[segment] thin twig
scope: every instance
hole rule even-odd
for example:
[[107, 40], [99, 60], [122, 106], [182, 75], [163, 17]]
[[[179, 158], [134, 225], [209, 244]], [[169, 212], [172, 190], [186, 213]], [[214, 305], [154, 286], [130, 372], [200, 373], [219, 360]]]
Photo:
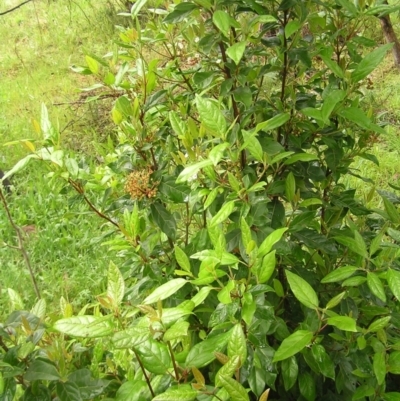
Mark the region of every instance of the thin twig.
[[133, 347], [133, 351], [137, 360], [139, 364], [146, 381], [146, 382], [151, 393], [153, 398], [155, 397], [155, 394], [152, 388], [151, 383], [145, 369], [139, 356], [134, 348]]
[[21, 231], [14, 221], [9, 210], [7, 202], [3, 193], [2, 189], [0, 187], [0, 198], [3, 204], [8, 220], [13, 228], [17, 236], [18, 242], [18, 246], [17, 248], [21, 253], [24, 259], [26, 265], [29, 271], [35, 293], [38, 299], [41, 299], [40, 291], [39, 290], [35, 277], [30, 261], [28, 254], [23, 244], [23, 236]]
[[6, 15], [7, 14], [15, 10], [32, 1], [33, 0], [27, 0], [14, 7], [10, 9], [3, 12], [0, 12], [0, 16]]

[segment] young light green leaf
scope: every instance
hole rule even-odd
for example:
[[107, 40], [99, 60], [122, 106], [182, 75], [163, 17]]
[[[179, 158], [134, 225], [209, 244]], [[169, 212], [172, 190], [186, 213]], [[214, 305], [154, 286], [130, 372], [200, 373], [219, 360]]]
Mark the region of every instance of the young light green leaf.
[[117, 331], [112, 337], [112, 341], [116, 349], [130, 349], [137, 346], [149, 338], [151, 334], [149, 328], [146, 326], [134, 326], [121, 331]]
[[282, 344], [280, 346], [274, 355], [273, 362], [277, 362], [283, 360], [292, 356], [296, 354], [302, 350], [306, 346], [310, 344], [313, 337], [313, 332], [306, 330], [298, 330], [283, 340]]
[[196, 94], [196, 98], [195, 100], [198, 111], [199, 112], [200, 120], [211, 133], [215, 134], [219, 137], [223, 137], [225, 134], [227, 129], [226, 126], [226, 121], [220, 109], [215, 102], [210, 99], [204, 98]]
[[227, 377], [231, 377], [240, 367], [241, 365], [241, 361], [239, 356], [238, 355], [234, 355], [220, 368], [216, 375], [215, 380], [215, 385], [218, 387], [222, 387], [222, 382], [221, 384], [220, 378], [223, 376]]
[[90, 70], [93, 74], [97, 74], [99, 71], [99, 65], [97, 61], [91, 57], [87, 55], [85, 56], [86, 62]]
[[198, 392], [190, 387], [188, 386], [183, 387], [183, 386], [179, 388], [172, 388], [156, 396], [151, 400], [154, 401], [191, 401], [195, 400], [198, 394]]
[[377, 132], [385, 135], [385, 130], [381, 127], [371, 122], [370, 118], [359, 108], [355, 107], [346, 107], [339, 110], [338, 114], [348, 120], [353, 122], [362, 128], [368, 130]]
[[243, 56], [246, 46], [247, 42], [243, 41], [236, 43], [228, 48], [227, 47], [226, 54], [236, 63], [234, 64], [238, 65]]
[[338, 305], [344, 297], [346, 295], [346, 291], [343, 292], [337, 295], [327, 302], [326, 309], [331, 309]]
[[176, 112], [170, 111], [169, 114], [169, 118], [171, 126], [173, 130], [180, 138], [184, 138], [185, 136], [186, 131], [186, 127], [184, 123]]
[[114, 307], [118, 307], [120, 305], [124, 295], [125, 287], [125, 283], [122, 275], [120, 271], [116, 265], [111, 261], [110, 262], [108, 271], [107, 294], [108, 298], [110, 299]]
[[293, 273], [287, 270], [286, 269], [286, 274], [290, 288], [297, 299], [304, 305], [309, 308], [314, 309], [318, 308], [319, 301], [316, 293], [307, 281]]
[[46, 301], [43, 299], [39, 299], [41, 300], [38, 300], [31, 310], [31, 314], [32, 314], [42, 319], [45, 317], [46, 313]]
[[328, 318], [327, 321], [328, 324], [336, 327], [344, 331], [357, 332], [356, 323], [356, 322], [353, 318], [346, 316], [333, 316], [335, 317]]
[[296, 20], [292, 20], [294, 21], [290, 21], [285, 27], [285, 35], [287, 39], [300, 29], [301, 25], [302, 25], [300, 21]]
[[258, 251], [258, 257], [262, 258], [264, 256], [271, 251], [272, 247], [279, 241], [280, 241], [283, 235], [288, 229], [289, 228], [283, 227], [285, 228], [280, 228], [274, 231], [266, 237], [262, 243], [261, 244]]
[[345, 266], [334, 270], [324, 277], [321, 281], [321, 283], [329, 283], [341, 281], [351, 276], [355, 271], [359, 270], [359, 268], [354, 266]]
[[212, 149], [209, 153], [208, 158], [213, 162], [214, 166], [216, 166], [222, 158], [226, 149], [231, 145], [227, 142], [224, 142], [220, 144], [212, 148]]
[[380, 279], [375, 273], [369, 272], [367, 274], [367, 282], [368, 286], [373, 294], [378, 298], [384, 302], [386, 302], [386, 294], [382, 283]]
[[178, 263], [180, 267], [184, 270], [188, 272], [191, 272], [190, 260], [186, 254], [179, 246], [175, 245], [175, 249], [174, 247], [175, 252], [175, 256]]
[[252, 239], [251, 230], [244, 217], [241, 217], [241, 223], [240, 225], [242, 242], [246, 249], [249, 243]]
[[391, 201], [385, 197], [381, 195], [382, 199], [383, 199], [384, 203], [385, 210], [389, 217], [390, 221], [396, 224], [400, 224], [400, 214], [397, 209]]
[[244, 141], [242, 148], [248, 150], [253, 157], [258, 161], [262, 162], [263, 160], [263, 151], [260, 143], [253, 133], [250, 132], [242, 129], [242, 133]]
[[59, 320], [54, 323], [54, 329], [62, 333], [72, 336], [78, 337], [95, 338], [107, 336], [111, 335], [113, 333], [114, 329], [109, 320], [109, 317], [100, 317], [89, 315], [87, 316], [79, 316], [62, 319]]
[[365, 78], [379, 65], [384, 58], [387, 52], [393, 45], [393, 43], [389, 43], [378, 48], [374, 50], [363, 58], [351, 75], [351, 82], [356, 83]]
[[235, 207], [235, 201], [230, 201], [226, 203], [222, 206], [222, 207], [217, 213], [211, 220], [209, 224], [210, 228], [216, 225], [226, 221], [230, 214], [234, 211]]
[[145, 305], [158, 302], [159, 300], [163, 300], [169, 297], [175, 293], [187, 283], [186, 279], [181, 278], [177, 278], [169, 281], [163, 284], [157, 288], [153, 293], [146, 297], [143, 303]]
[[132, 19], [135, 19], [144, 5], [146, 4], [148, 0], [137, 0], [134, 4], [131, 9], [131, 15]]
[[216, 10], [214, 13], [212, 18], [213, 22], [218, 29], [222, 32], [224, 36], [229, 38], [230, 26], [230, 16], [224, 11], [220, 10]]

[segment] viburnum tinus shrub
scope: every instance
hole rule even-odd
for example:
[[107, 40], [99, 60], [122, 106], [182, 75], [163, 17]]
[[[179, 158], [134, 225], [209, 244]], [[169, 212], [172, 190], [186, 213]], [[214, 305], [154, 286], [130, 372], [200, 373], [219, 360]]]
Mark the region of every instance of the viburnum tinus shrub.
[[[99, 207], [120, 231], [107, 245], [120, 249], [125, 262], [110, 267], [107, 295], [99, 295], [96, 314], [64, 318], [53, 323], [56, 330], [75, 337], [105, 338], [119, 368], [119, 389], [114, 398], [120, 400], [304, 400], [400, 400], [397, 376], [400, 372], [399, 309], [400, 289], [398, 196], [383, 192], [384, 210], [369, 210], [355, 198], [355, 190], [342, 186], [341, 177], [354, 173], [350, 165], [357, 156], [378, 164], [367, 148], [384, 129], [376, 124], [364, 101], [363, 82], [384, 57], [390, 46], [380, 46], [362, 35], [362, 23], [377, 9], [346, 1], [220, 1], [198, 0], [168, 4], [158, 2], [145, 12], [146, 1], [138, 0], [131, 9], [135, 28], [122, 29], [115, 50], [104, 57], [86, 56], [87, 66], [77, 70], [98, 76], [103, 93], [118, 96], [111, 114], [118, 130], [118, 142], [107, 144], [103, 165], [91, 171], [64, 151], [51, 159], [54, 166], [88, 198], [107, 191]], [[50, 135], [47, 150], [60, 153]], [[106, 363], [98, 374], [107, 378], [109, 368]], [[122, 364], [121, 351], [131, 362]]]

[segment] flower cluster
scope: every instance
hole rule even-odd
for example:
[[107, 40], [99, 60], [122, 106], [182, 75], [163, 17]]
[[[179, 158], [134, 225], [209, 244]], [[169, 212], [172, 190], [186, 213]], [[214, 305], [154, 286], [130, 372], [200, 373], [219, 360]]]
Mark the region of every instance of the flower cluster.
[[143, 168], [145, 169], [136, 170], [129, 174], [126, 181], [125, 187], [125, 191], [129, 193], [133, 199], [137, 200], [141, 200], [145, 198], [153, 198], [157, 195], [157, 190], [158, 182], [151, 182], [151, 175], [153, 171], [149, 168]]

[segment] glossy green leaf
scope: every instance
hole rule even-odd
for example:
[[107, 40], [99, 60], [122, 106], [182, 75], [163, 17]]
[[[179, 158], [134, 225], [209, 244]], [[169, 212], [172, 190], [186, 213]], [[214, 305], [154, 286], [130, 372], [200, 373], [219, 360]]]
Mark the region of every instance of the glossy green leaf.
[[291, 389], [294, 385], [296, 383], [299, 371], [299, 369], [297, 361], [295, 356], [291, 357], [283, 360], [281, 364], [281, 369], [284, 385], [285, 390], [287, 391]]
[[386, 295], [384, 287], [382, 282], [378, 276], [375, 273], [369, 272], [367, 274], [367, 283], [369, 288], [374, 295], [378, 298], [384, 302], [386, 302]]
[[296, 190], [296, 184], [294, 176], [292, 172], [290, 172], [286, 178], [285, 183], [285, 193], [287, 198], [289, 202], [293, 202], [295, 196]]
[[345, 296], [347, 292], [345, 291], [341, 293], [340, 293], [334, 297], [330, 300], [328, 302], [326, 306], [326, 309], [331, 309], [338, 305], [344, 297]]
[[295, 163], [299, 161], [303, 162], [307, 162], [311, 161], [318, 160], [318, 157], [315, 155], [307, 153], [297, 153], [292, 156], [289, 157], [284, 163], [285, 165], [289, 165]]
[[297, 300], [307, 307], [312, 309], [316, 309], [319, 305], [319, 301], [316, 293], [312, 287], [302, 278], [293, 273], [286, 269], [286, 275], [290, 288]]
[[259, 268], [256, 272], [257, 279], [258, 283], [264, 283], [268, 281], [274, 273], [276, 264], [276, 252], [275, 250], [271, 252], [264, 256], [261, 264]]
[[375, 320], [370, 324], [368, 328], [368, 332], [376, 332], [386, 327], [390, 321], [391, 320], [391, 316], [385, 316], [387, 317], [380, 318]]
[[214, 352], [222, 352], [226, 346], [231, 334], [230, 331], [226, 333], [220, 334], [210, 338], [208, 338], [193, 346], [187, 356], [185, 363], [187, 367], [195, 367], [200, 368], [205, 366], [211, 363], [216, 357]]
[[146, 326], [134, 326], [136, 327], [131, 327], [121, 331], [117, 331], [112, 337], [112, 341], [116, 349], [129, 349], [137, 346], [148, 339], [150, 336], [150, 329]]
[[359, 236], [358, 239], [357, 239], [346, 236], [335, 236], [334, 239], [338, 242], [346, 247], [351, 251], [365, 258], [369, 257], [368, 256], [368, 253], [364, 242], [359, 241]]
[[164, 341], [172, 341], [187, 336], [190, 323], [185, 321], [178, 321], [175, 323], [165, 332], [163, 337]]
[[171, 111], [169, 113], [169, 119], [171, 126], [173, 130], [180, 138], [184, 138], [185, 136], [186, 131], [186, 127], [184, 123], [181, 119], [178, 113]]
[[164, 344], [151, 339], [147, 339], [147, 340], [138, 345], [135, 349], [139, 355], [141, 361], [145, 368], [150, 372], [156, 374], [164, 374], [172, 367], [172, 363], [169, 352], [168, 347]]
[[225, 376], [221, 376], [220, 378], [220, 382], [223, 387], [227, 392], [229, 395], [231, 401], [249, 401], [249, 397], [247, 392], [243, 386], [240, 383], [233, 379], [229, 377]]
[[242, 148], [248, 150], [253, 157], [254, 157], [256, 161], [258, 161], [262, 162], [263, 160], [263, 150], [259, 141], [254, 134], [248, 131], [242, 129], [242, 133], [244, 141]]
[[125, 283], [122, 275], [120, 271], [116, 265], [111, 261], [110, 262], [108, 270], [107, 292], [107, 296], [111, 301], [114, 307], [118, 307], [121, 303], [124, 295], [125, 287]]
[[299, 330], [289, 336], [289, 337], [285, 338], [273, 357], [273, 362], [281, 361], [294, 355], [301, 351], [305, 347], [310, 344], [314, 334], [310, 331], [306, 330]]
[[334, 109], [338, 103], [342, 101], [345, 97], [347, 93], [343, 90], [332, 90], [327, 96], [324, 100], [323, 105], [321, 111], [321, 116], [325, 123], [329, 123], [329, 118]]
[[351, 276], [355, 271], [359, 270], [359, 268], [354, 266], [346, 266], [335, 269], [327, 275], [321, 280], [321, 283], [329, 283], [341, 281]]
[[90, 315], [86, 316], [79, 316], [62, 319], [59, 320], [54, 323], [54, 329], [58, 331], [71, 336], [80, 337], [94, 338], [108, 336], [113, 333], [113, 326], [111, 325], [109, 317], [100, 317]]
[[288, 228], [284, 227], [286, 228], [280, 228], [274, 231], [265, 238], [261, 244], [258, 250], [258, 257], [262, 258], [263, 257], [271, 251], [273, 246], [279, 241], [280, 241], [283, 235], [288, 229]]
[[396, 270], [390, 269], [389, 270], [388, 268], [386, 277], [388, 282], [389, 287], [394, 296], [399, 300], [400, 300], [400, 272]]
[[[191, 2], [185, 2], [179, 4], [175, 6], [174, 10], [166, 16], [163, 22], [169, 24], [177, 23], [178, 22], [182, 21], [191, 14], [194, 10], [198, 8], [199, 7], [195, 4]], [[146, 0], [141, 0], [142, 2]]]
[[157, 225], [161, 230], [164, 233], [171, 239], [175, 239], [177, 227], [175, 219], [173, 215], [167, 210], [163, 204], [159, 202], [154, 202], [150, 206], [151, 215]]
[[181, 183], [190, 180], [195, 179], [199, 170], [205, 167], [212, 165], [213, 163], [211, 160], [207, 159], [185, 167], [184, 169], [179, 175], [176, 182]]
[[183, 385], [178, 388], [170, 388], [165, 392], [154, 397], [151, 401], [194, 401], [199, 393], [188, 385]]
[[301, 373], [298, 380], [299, 384], [299, 389], [302, 396], [308, 401], [314, 401], [316, 397], [316, 386], [314, 378], [312, 377], [310, 373], [306, 372], [305, 373]]
[[216, 375], [215, 380], [215, 385], [218, 387], [222, 387], [221, 378], [223, 376], [228, 377], [232, 377], [232, 376], [240, 367], [243, 362], [241, 362], [241, 357], [240, 359], [239, 355], [234, 355], [220, 368]]
[[385, 134], [385, 130], [377, 125], [372, 123], [369, 117], [360, 109], [356, 107], [348, 107], [340, 109], [338, 112], [339, 115], [348, 120], [355, 123], [360, 127], [367, 130], [373, 131], [378, 133]]
[[353, 318], [346, 316], [333, 316], [335, 317], [328, 318], [327, 321], [328, 324], [336, 327], [344, 331], [357, 332], [356, 323], [356, 322]]
[[208, 158], [213, 162], [214, 166], [216, 166], [222, 158], [225, 152], [225, 150], [231, 145], [227, 142], [224, 142], [220, 144], [212, 148], [212, 149], [209, 153]]
[[384, 196], [381, 195], [382, 199], [383, 199], [384, 203], [385, 210], [389, 217], [390, 221], [396, 224], [400, 224], [400, 214], [397, 209], [395, 205], [388, 199]]
[[293, 20], [286, 24], [285, 29], [285, 35], [287, 39], [300, 29], [302, 25], [300, 21], [296, 20]]
[[314, 359], [319, 371], [325, 376], [335, 380], [335, 367], [333, 362], [323, 346], [319, 344], [314, 344], [311, 349], [311, 353]]
[[226, 203], [225, 203], [222, 207], [217, 213], [211, 220], [209, 223], [209, 226], [212, 227], [221, 223], [225, 222], [233, 211], [235, 210], [235, 201], [230, 201]]
[[241, 364], [245, 363], [247, 359], [247, 347], [246, 338], [243, 331], [242, 325], [238, 322], [233, 328], [227, 344], [227, 352], [229, 357], [232, 357], [236, 355], [239, 356]]
[[359, 386], [353, 394], [352, 399], [352, 401], [355, 401], [361, 399], [365, 399], [365, 397], [369, 397], [375, 394], [375, 388], [369, 385], [365, 384], [360, 386]]
[[147, 401], [151, 396], [146, 382], [142, 380], [128, 380], [123, 383], [119, 388], [116, 394], [115, 401]]
[[266, 121], [259, 123], [256, 127], [255, 132], [264, 131], [269, 131], [277, 128], [285, 124], [290, 118], [290, 114], [288, 113], [282, 113], [277, 115]]
[[181, 278], [177, 278], [169, 281], [156, 288], [156, 290], [142, 301], [144, 305], [158, 302], [159, 300], [163, 300], [169, 297], [175, 293], [187, 283], [186, 279]]

